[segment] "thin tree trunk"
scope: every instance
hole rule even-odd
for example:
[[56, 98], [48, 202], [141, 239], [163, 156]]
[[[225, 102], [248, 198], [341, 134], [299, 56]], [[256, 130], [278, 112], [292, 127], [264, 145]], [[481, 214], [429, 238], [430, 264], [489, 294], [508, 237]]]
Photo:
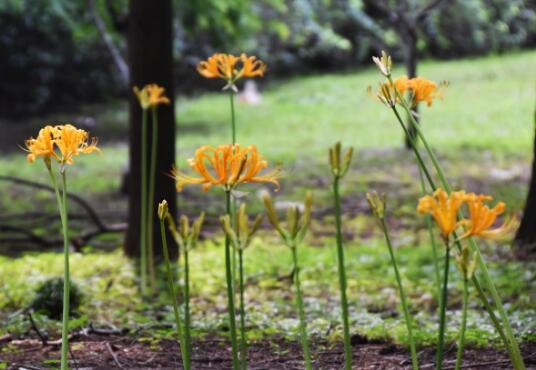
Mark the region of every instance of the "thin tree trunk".
[[[144, 0], [130, 0], [130, 10], [128, 26], [128, 55], [130, 75], [129, 122], [130, 127], [129, 138], [130, 145], [128, 189], [129, 203], [128, 222], [129, 226], [125, 243], [125, 252], [128, 256], [139, 257], [140, 198], [141, 122], [141, 110], [139, 104], [132, 91], [133, 86], [141, 87], [149, 83], [155, 83], [164, 87], [170, 100], [170, 105], [159, 105], [158, 110], [158, 129], [157, 158], [155, 184], [155, 197], [151, 201], [158, 203], [164, 199], [168, 201], [170, 211], [174, 218], [176, 214], [176, 193], [174, 181], [167, 175], [173, 166], [175, 157], [175, 130], [172, 43], [172, 7], [171, 0], [148, 1]], [[156, 257], [162, 255], [162, 247], [157, 216], [156, 212], [152, 217], [154, 225], [153, 242]], [[148, 154], [151, 146], [151, 130], [148, 130], [147, 140]], [[177, 248], [170, 249], [173, 258], [177, 258]], [[149, 127], [153, 123], [149, 120]]]
[[[536, 257], [536, 132], [535, 130], [534, 145], [534, 154], [532, 166], [532, 173], [523, 216], [520, 226], [515, 237], [516, 247], [515, 253], [518, 258]], [[534, 113], [535, 129], [536, 127], [536, 109]]]
[[88, 4], [91, 15], [102, 39], [109, 51], [113, 59], [119, 73], [124, 84], [123, 86], [128, 86], [129, 76], [129, 69], [127, 64], [124, 59], [119, 50], [113, 41], [111, 36], [108, 32], [105, 24], [98, 12], [95, 5], [95, 0], [88, 0]]

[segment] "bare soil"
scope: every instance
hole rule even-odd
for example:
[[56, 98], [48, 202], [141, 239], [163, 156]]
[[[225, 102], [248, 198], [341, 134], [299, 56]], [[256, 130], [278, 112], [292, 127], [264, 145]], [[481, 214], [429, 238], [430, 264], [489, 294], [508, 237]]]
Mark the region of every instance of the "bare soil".
[[[182, 369], [179, 348], [176, 341], [166, 340], [150, 343], [143, 341], [133, 335], [100, 335], [92, 334], [71, 339], [70, 367], [76, 369]], [[0, 343], [0, 364], [7, 363], [7, 369], [38, 369], [55, 368], [59, 366], [60, 350], [59, 342], [50, 342], [45, 345], [37, 339], [9, 340]], [[251, 343], [248, 349], [248, 369], [253, 370], [304, 369], [300, 343], [276, 338], [270, 339]], [[353, 369], [411, 369], [411, 361], [407, 350], [391, 343], [369, 342], [359, 337], [353, 339]], [[219, 337], [209, 337], [193, 342], [192, 368], [196, 370], [211, 369], [231, 369], [231, 356], [230, 347], [226, 339]], [[463, 369], [512, 369], [505, 351], [490, 348], [485, 349], [468, 348], [465, 353]], [[341, 345], [330, 346], [324, 342], [316, 342], [312, 345], [315, 369], [332, 370], [343, 368], [343, 354]], [[529, 343], [521, 346], [528, 369], [536, 369], [536, 343]], [[434, 349], [429, 348], [419, 351], [419, 358], [421, 369], [434, 369]], [[444, 366], [445, 370], [453, 369], [457, 349], [453, 346], [447, 350]]]

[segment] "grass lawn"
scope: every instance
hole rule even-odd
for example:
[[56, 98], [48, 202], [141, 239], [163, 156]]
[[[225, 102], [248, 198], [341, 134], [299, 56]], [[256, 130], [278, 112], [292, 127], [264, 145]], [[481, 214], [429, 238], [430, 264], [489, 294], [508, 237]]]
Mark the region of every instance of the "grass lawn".
[[[406, 341], [403, 321], [397, 313], [395, 283], [385, 247], [369, 214], [363, 195], [364, 191], [381, 190], [390, 194], [391, 217], [397, 224], [394, 240], [413, 310], [417, 315], [419, 344], [430, 344], [434, 339], [436, 300], [430, 251], [421, 218], [416, 218], [414, 208], [419, 192], [412, 155], [401, 149], [402, 135], [389, 110], [366, 94], [366, 87], [380, 82], [379, 74], [371, 67], [364, 70], [333, 74], [303, 76], [261, 85], [262, 104], [258, 106], [237, 105], [238, 141], [244, 144], [256, 144], [271, 163], [282, 161], [287, 173], [278, 200], [299, 200], [307, 187], [316, 189], [316, 210], [318, 217], [306, 245], [300, 250], [304, 277], [303, 282], [311, 334], [339, 339], [340, 334], [334, 249], [326, 149], [338, 139], [358, 149], [352, 169], [343, 184], [344, 203], [352, 329], [368, 337]], [[449, 62], [424, 61], [419, 67], [421, 74], [431, 79], [451, 81], [444, 99], [422, 109], [423, 128], [457, 186], [491, 193], [508, 202], [511, 211], [519, 211], [523, 206], [533, 143], [536, 69], [536, 50], [515, 54]], [[87, 293], [77, 325], [93, 321], [133, 326], [148, 324], [147, 314], [171, 323], [172, 315], [165, 292], [151, 306], [143, 305], [135, 294], [134, 267], [119, 252], [107, 253], [92, 250], [73, 254], [73, 277]], [[249, 283], [247, 296], [252, 339], [274, 334], [296, 338], [297, 323], [292, 304], [293, 293], [287, 282], [276, 279], [290, 270], [290, 254], [267, 229], [263, 231], [246, 253], [246, 273]], [[209, 232], [206, 239], [192, 255], [193, 309], [195, 330], [199, 334], [225, 331], [225, 304], [220, 233], [215, 234], [221, 194], [215, 189], [207, 194], [190, 190], [181, 196], [184, 212], [194, 213], [201, 208], [207, 210]], [[124, 143], [106, 144], [105, 127], [108, 121], [116, 129], [126, 117], [126, 112], [106, 110], [96, 117], [104, 144], [102, 155], [77, 158], [69, 176], [69, 188], [95, 203], [99, 210], [125, 210], [126, 199], [116, 196], [121, 174], [127, 164], [127, 149]], [[0, 257], [0, 333], [7, 330], [24, 333], [30, 324], [22, 317], [8, 314], [30, 303], [33, 289], [46, 278], [61, 275], [61, 255], [49, 252], [26, 254], [18, 258]], [[491, 245], [483, 249], [509, 310], [516, 333], [526, 340], [534, 340], [536, 333], [536, 270], [533, 262], [511, 262], [508, 245]], [[178, 97], [177, 104], [179, 167], [202, 144], [219, 145], [230, 138], [228, 97], [219, 91], [194, 97]], [[26, 190], [0, 181], [0, 214], [18, 213], [37, 208], [55, 212], [55, 203], [48, 192]], [[0, 156], [0, 174], [16, 176], [47, 183], [47, 173], [41, 164], [27, 165], [23, 153], [19, 151]], [[497, 338], [474, 298], [469, 317], [468, 342], [477, 345], [493, 344]], [[455, 267], [451, 265], [453, 279], [449, 310], [449, 339], [455, 339], [460, 305], [460, 284]], [[59, 325], [39, 317], [40, 323], [57, 333]], [[255, 193], [250, 199], [253, 210], [261, 210]], [[168, 329], [157, 334], [169, 337], [173, 332]], [[51, 232], [48, 225], [37, 232]]]

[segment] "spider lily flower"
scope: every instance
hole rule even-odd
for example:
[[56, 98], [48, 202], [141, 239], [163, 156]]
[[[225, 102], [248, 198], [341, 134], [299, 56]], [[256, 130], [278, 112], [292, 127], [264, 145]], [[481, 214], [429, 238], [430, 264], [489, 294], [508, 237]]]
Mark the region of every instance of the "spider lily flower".
[[54, 149], [56, 130], [53, 126], [47, 125], [39, 131], [37, 138], [31, 138], [25, 141], [26, 149], [24, 149], [28, 152], [27, 159], [30, 163], [34, 162], [37, 157], [43, 157], [46, 161], [50, 161], [50, 157], [59, 160], [59, 159]]
[[197, 70], [204, 78], [220, 78], [226, 81], [227, 85], [223, 89], [231, 89], [236, 90], [234, 83], [238, 80], [244, 77], [249, 78], [258, 77], [262, 77], [266, 69], [266, 64], [255, 56], [247, 56], [246, 54], [242, 54], [238, 57], [230, 54], [216, 53], [204, 61], [198, 63]]
[[420, 198], [417, 209], [417, 211], [422, 214], [430, 214], [440, 229], [444, 238], [447, 239], [450, 235], [460, 224], [457, 220], [457, 213], [459, 209], [465, 201], [466, 197], [464, 191], [453, 192], [449, 195], [447, 192], [440, 188], [438, 188], [431, 197], [430, 194]]
[[85, 130], [79, 129], [69, 124], [64, 125], [46, 126], [40, 130], [37, 139], [30, 138], [26, 142], [26, 149], [29, 153], [26, 159], [31, 163], [39, 156], [44, 158], [46, 162], [53, 158], [62, 164], [70, 164], [74, 163], [73, 157], [82, 154], [88, 154], [94, 152], [101, 152], [97, 145], [97, 138], [92, 138], [91, 142], [88, 142], [88, 134]]
[[505, 202], [499, 202], [492, 208], [485, 204], [485, 202], [492, 201], [493, 197], [488, 195], [471, 193], [466, 195], [465, 200], [469, 210], [469, 219], [463, 220], [462, 224], [468, 228], [462, 238], [465, 238], [471, 236], [478, 236], [487, 239], [497, 239], [510, 232], [518, 226], [515, 217], [510, 217], [499, 227], [494, 229], [490, 229], [496, 220], [497, 216], [501, 215], [505, 210]]
[[263, 219], [263, 215], [258, 214], [252, 224], [250, 226], [249, 218], [246, 212], [246, 204], [242, 203], [236, 216], [236, 223], [238, 226], [236, 231], [232, 229], [230, 215], [227, 215], [220, 217], [220, 222], [223, 230], [229, 238], [236, 249], [245, 250], [250, 245], [252, 238], [259, 228]]
[[63, 164], [71, 164], [74, 162], [73, 157], [82, 154], [89, 154], [93, 152], [100, 152], [100, 150], [97, 146], [97, 138], [92, 138], [90, 143], [88, 140], [88, 133], [84, 130], [80, 129], [68, 124], [66, 125], [56, 126], [56, 137], [55, 142], [61, 154], [60, 161]]
[[416, 77], [411, 79], [408, 83], [408, 87], [411, 91], [412, 95], [412, 106], [417, 106], [421, 102], [426, 102], [427, 106], [431, 106], [434, 99], [440, 98], [444, 97], [442, 91], [447, 86], [447, 82], [443, 82], [438, 85], [438, 84], [432, 81], [422, 77]]
[[188, 160], [189, 166], [201, 177], [191, 177], [175, 169], [172, 170], [172, 176], [176, 181], [177, 191], [181, 191], [185, 184], [201, 184], [204, 191], [209, 189], [213, 186], [222, 186], [225, 191], [232, 191], [239, 183], [272, 183], [279, 189], [279, 178], [282, 170], [278, 167], [271, 171], [261, 174], [262, 170], [268, 167], [268, 164], [258, 152], [255, 146], [242, 147], [238, 144], [227, 144], [216, 147], [207, 145], [200, 147], [196, 150], [194, 158]]
[[165, 89], [157, 84], [149, 84], [144, 86], [141, 90], [136, 86], [133, 89], [139, 101], [141, 108], [144, 110], [155, 107], [162, 104], [169, 104], [170, 102], [168, 98], [164, 95]]

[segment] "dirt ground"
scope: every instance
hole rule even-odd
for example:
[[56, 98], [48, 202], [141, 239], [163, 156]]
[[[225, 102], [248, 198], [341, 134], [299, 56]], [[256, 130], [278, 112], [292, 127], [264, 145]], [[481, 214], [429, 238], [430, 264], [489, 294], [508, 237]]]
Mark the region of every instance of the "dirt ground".
[[[70, 366], [74, 369], [182, 369], [178, 344], [171, 340], [166, 340], [150, 343], [140, 341], [138, 337], [130, 335], [101, 335], [91, 334], [72, 338], [71, 345]], [[5, 337], [0, 345], [0, 364], [7, 364], [7, 369], [24, 369], [33, 370], [59, 367], [60, 348], [59, 341], [44, 344], [38, 339], [13, 340]], [[269, 341], [254, 342], [248, 347], [249, 370], [304, 369], [300, 343], [274, 338]], [[411, 369], [410, 357], [407, 350], [389, 343], [364, 342], [361, 338], [353, 338], [353, 369]], [[198, 370], [209, 369], [231, 369], [230, 348], [225, 338], [214, 337], [196, 341], [193, 348], [192, 369]], [[469, 348], [465, 353], [463, 369], [511, 369], [507, 355], [502, 351], [494, 349], [479, 349]], [[343, 369], [343, 354], [341, 345], [330, 347], [325, 343], [313, 342], [314, 368], [326, 370]], [[522, 349], [528, 369], [536, 369], [536, 343], [524, 344]], [[421, 369], [434, 369], [434, 350], [430, 348], [419, 351], [419, 358]], [[454, 369], [456, 349], [454, 345], [446, 352], [445, 370]]]

